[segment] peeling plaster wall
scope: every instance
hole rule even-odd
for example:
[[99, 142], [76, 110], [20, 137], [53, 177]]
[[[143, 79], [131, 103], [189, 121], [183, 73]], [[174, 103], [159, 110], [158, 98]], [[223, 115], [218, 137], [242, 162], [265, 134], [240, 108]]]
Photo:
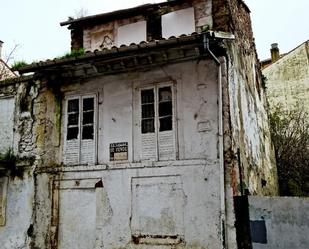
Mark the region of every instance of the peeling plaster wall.
[[[4, 214], [6, 223], [0, 227], [0, 234], [1, 248], [32, 248], [32, 242], [34, 234], [35, 212], [40, 210], [40, 205], [47, 202], [49, 199], [38, 201], [36, 194], [37, 189], [35, 172], [38, 167], [54, 165], [58, 160], [57, 153], [59, 149], [60, 114], [59, 107], [55, 98], [55, 94], [46, 89], [43, 82], [32, 81], [32, 79], [23, 81], [22, 79], [15, 83], [8, 84], [5, 82], [0, 82], [0, 95], [5, 97], [8, 96], [14, 99], [15, 105], [13, 109], [14, 113], [14, 124], [11, 128], [14, 133], [13, 140], [13, 150], [12, 152], [17, 159], [13, 166], [19, 172], [19, 176], [11, 176], [12, 171], [5, 168], [1, 168], [1, 178], [5, 175], [8, 180], [7, 189], [4, 196], [5, 213]], [[38, 222], [43, 224], [44, 220]], [[38, 208], [36, 208], [36, 203], [38, 203]], [[45, 186], [48, 192], [48, 186]]]
[[[234, 41], [225, 43], [227, 51], [227, 68], [222, 71], [227, 73], [223, 76], [223, 113], [224, 145], [225, 175], [225, 187], [227, 220], [226, 225], [226, 242], [229, 248], [237, 248], [236, 242], [235, 219], [233, 197], [247, 192], [253, 195], [277, 195], [278, 191], [277, 174], [274, 151], [271, 141], [266, 106], [266, 98], [262, 83], [258, 61], [254, 43], [249, 10], [242, 0], [212, 0], [213, 26], [214, 30], [233, 33], [236, 36]], [[266, 180], [266, 186], [263, 186], [262, 180]]]
[[6, 249], [15, 249], [28, 248], [29, 236], [28, 238], [27, 232], [30, 226], [32, 219], [33, 211], [34, 191], [34, 187], [32, 175], [28, 176], [25, 175], [23, 179], [15, 178], [9, 178], [6, 199], [6, 223], [4, 226], [0, 226], [0, 234], [1, 248]]
[[[59, 243], [59, 248], [70, 248], [74, 243], [74, 248], [82, 249], [85, 243], [100, 246], [104, 245], [104, 248], [183, 248], [220, 248], [220, 214], [219, 209], [220, 203], [217, 164], [211, 164], [201, 161], [195, 165], [189, 162], [180, 162], [172, 166], [136, 168], [135, 164], [122, 164], [120, 169], [109, 170], [99, 167], [97, 171], [89, 171], [87, 167], [80, 167], [77, 173], [72, 166], [59, 178], [54, 178], [59, 184], [59, 190], [54, 192], [54, 199], [56, 193], [59, 197], [59, 214], [58, 219], [60, 232]], [[46, 248], [43, 241], [48, 241], [48, 227], [46, 222], [51, 220], [48, 214], [53, 213], [50, 206], [43, 203], [45, 213], [41, 212], [37, 217], [37, 230], [41, 235], [37, 237], [36, 244], [38, 248]], [[38, 180], [38, 195], [40, 200], [49, 199], [46, 190], [47, 177], [42, 175], [45, 180]], [[143, 234], [149, 234], [148, 242], [136, 244], [132, 240], [132, 235], [139, 235], [139, 231]], [[164, 235], [177, 235], [187, 243], [177, 242], [172, 238], [168, 240], [164, 239]], [[95, 184], [102, 179], [104, 188], [95, 188]], [[152, 235], [162, 235], [161, 246], [157, 238], [150, 239]], [[84, 203], [80, 198], [90, 201]], [[81, 230], [83, 231], [83, 235], [79, 235]], [[136, 189], [139, 185], [140, 190]]]
[[[257, 195], [274, 195], [278, 193], [276, 169], [273, 147], [271, 143], [266, 106], [266, 98], [264, 90], [262, 86], [261, 76], [254, 43], [249, 10], [247, 6], [240, 0], [213, 0], [214, 24], [214, 28], [221, 31], [232, 32], [235, 36], [235, 42], [226, 45], [228, 52], [228, 83], [226, 95], [229, 99], [225, 106], [229, 111], [229, 117], [225, 118], [225, 141], [230, 141], [230, 143], [225, 143], [225, 158], [227, 165], [227, 183], [232, 187], [234, 195], [239, 195], [242, 186], [243, 191], [248, 190], [250, 194]], [[266, 186], [262, 186], [262, 180], [267, 181]], [[239, 161], [237, 150], [239, 149], [240, 153]]]
[[270, 108], [273, 109], [278, 106], [282, 105], [283, 108], [288, 109], [295, 107], [295, 105], [298, 105], [305, 110], [309, 112], [309, 41], [307, 41], [286, 55], [276, 62], [272, 64], [263, 70], [263, 73], [266, 78], [267, 95], [269, 100]]
[[[62, 87], [63, 98], [80, 94], [96, 93], [98, 97], [98, 157], [100, 166], [63, 166], [59, 168], [41, 169], [36, 181], [36, 216], [34, 246], [40, 248], [66, 248], [85, 248], [85, 243], [96, 248], [127, 248], [146, 249], [155, 248], [221, 248], [220, 186], [217, 144], [218, 123], [217, 104], [217, 67], [212, 60], [202, 60], [168, 65], [145, 72], [137, 72], [97, 78], [77, 84], [69, 84]], [[175, 84], [178, 146], [180, 160], [155, 162], [140, 161], [136, 138], [133, 134], [140, 131], [140, 127], [136, 127], [136, 114], [134, 99], [138, 96], [134, 93], [138, 88], [169, 81]], [[129, 162], [109, 162], [109, 143], [128, 141], [129, 149]], [[95, 187], [102, 180], [102, 187]], [[79, 235], [81, 230], [83, 235]]]
[[[23, 180], [13, 179], [9, 185], [7, 210], [14, 204], [18, 208], [7, 213], [8, 226], [2, 227], [3, 243], [9, 248], [71, 248], [74, 242], [77, 248], [85, 249], [84, 243], [94, 245], [95, 248], [134, 248], [138, 249], [159, 248], [221, 248], [220, 188], [218, 154], [218, 110], [217, 67], [212, 60], [201, 60], [168, 65], [143, 72], [135, 72], [110, 76], [99, 77], [63, 86], [60, 94], [53, 82], [37, 81], [30, 81], [6, 87], [5, 94], [14, 93], [16, 101], [15, 116], [15, 142], [17, 155], [23, 158], [25, 172]], [[175, 87], [175, 104], [177, 144], [177, 161], [141, 161], [136, 139], [134, 134], [140, 133], [140, 126], [136, 123], [140, 116], [133, 100], [139, 95], [138, 88], [170, 81]], [[98, 98], [98, 165], [61, 166], [63, 149], [62, 145], [63, 135], [64, 113], [62, 113], [65, 96], [88, 93], [96, 93]], [[127, 141], [129, 146], [129, 155], [128, 162], [109, 162], [109, 143]], [[30, 165], [36, 173], [26, 176]], [[22, 216], [23, 226], [18, 223], [19, 212]], [[74, 237], [78, 234], [76, 228], [86, 236]], [[95, 187], [101, 179], [103, 187]], [[29, 203], [25, 208], [20, 201]], [[155, 210], [149, 208], [156, 204]]]

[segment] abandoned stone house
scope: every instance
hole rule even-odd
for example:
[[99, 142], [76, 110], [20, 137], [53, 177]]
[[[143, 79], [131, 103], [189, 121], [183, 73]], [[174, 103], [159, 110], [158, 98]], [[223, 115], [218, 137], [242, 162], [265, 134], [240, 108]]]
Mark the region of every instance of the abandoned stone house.
[[20, 69], [20, 74], [28, 75], [0, 82], [0, 109], [5, 108], [6, 116], [0, 124], [0, 135], [10, 129], [9, 138], [6, 142], [1, 141], [1, 152], [8, 155], [1, 158], [0, 199], [0, 234], [1, 248], [56, 248], [63, 249], [108, 248], [164, 249], [173, 248], [237, 248], [233, 197], [239, 195], [275, 195], [277, 191], [276, 170], [268, 127], [264, 92], [251, 28], [249, 8], [240, 0], [180, 0], [147, 5], [78, 19], [71, 19], [60, 24], [70, 29], [72, 50], [85, 49], [86, 53], [82, 55], [30, 64]]

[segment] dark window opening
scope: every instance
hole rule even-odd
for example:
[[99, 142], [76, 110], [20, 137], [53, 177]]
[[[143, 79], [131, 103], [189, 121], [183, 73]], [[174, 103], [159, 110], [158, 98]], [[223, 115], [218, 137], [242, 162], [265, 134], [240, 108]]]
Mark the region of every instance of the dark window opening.
[[159, 117], [166, 116], [171, 116], [172, 114], [172, 103], [170, 100], [169, 102], [165, 102], [159, 103]]
[[143, 119], [142, 122], [142, 131], [143, 135], [145, 133], [151, 133], [155, 132], [154, 122], [154, 118], [150, 119]]
[[78, 137], [79, 130], [78, 127], [69, 127], [67, 130], [67, 140], [71, 140], [79, 138]]
[[68, 113], [77, 112], [79, 112], [79, 100], [77, 99], [71, 99], [73, 100], [69, 100], [68, 103]]
[[154, 103], [154, 93], [153, 89], [148, 89], [150, 90], [142, 90], [141, 93], [141, 100], [142, 104], [149, 103]]
[[160, 118], [160, 127], [159, 131], [167, 131], [172, 130], [172, 118], [171, 116], [167, 116], [169, 117]]
[[79, 99], [71, 99], [73, 100], [68, 100], [67, 109], [68, 107], [67, 132], [67, 140], [71, 140], [76, 139], [78, 138], [79, 130], [78, 125], [79, 127]]
[[151, 13], [153, 14], [149, 14], [147, 20], [147, 40], [149, 41], [154, 40], [158, 40], [162, 39], [162, 28], [161, 15], [158, 13]]
[[155, 132], [155, 127], [154, 123], [155, 119], [155, 114], [154, 95], [154, 90], [152, 89], [148, 90], [142, 90], [141, 92], [142, 112], [142, 133], [151, 133]]
[[89, 126], [83, 126], [82, 135], [82, 139], [84, 140], [89, 139], [93, 139], [94, 137], [94, 129], [93, 125]]
[[172, 130], [172, 121], [173, 121], [172, 117], [173, 113], [172, 100], [172, 94], [171, 87], [163, 87], [159, 89], [159, 116], [160, 126], [159, 131], [165, 131]]
[[94, 110], [94, 98], [87, 98], [83, 99], [83, 111], [87, 111]]
[[143, 120], [145, 118], [151, 118], [155, 116], [154, 104], [144, 104], [146, 105], [142, 105], [142, 116]]
[[83, 125], [88, 124], [93, 124], [94, 122], [94, 111], [87, 111], [89, 112], [84, 112], [83, 115]]
[[79, 114], [78, 113], [74, 113], [72, 114], [68, 114], [68, 126], [73, 125], [78, 125], [79, 118]]
[[159, 102], [168, 101], [172, 101], [172, 94], [171, 87], [163, 87], [159, 89]]

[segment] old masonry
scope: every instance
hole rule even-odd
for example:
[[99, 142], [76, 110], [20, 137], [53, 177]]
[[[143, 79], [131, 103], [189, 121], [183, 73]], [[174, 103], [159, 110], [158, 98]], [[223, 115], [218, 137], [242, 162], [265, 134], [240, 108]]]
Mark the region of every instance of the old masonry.
[[277, 195], [276, 169], [267, 120], [265, 96], [251, 28], [250, 11], [242, 0], [179, 0], [147, 5], [61, 22], [71, 30], [72, 55], [77, 51], [87, 51], [81, 55], [30, 64], [19, 69], [22, 76], [0, 82], [0, 173], [0, 240], [2, 249], [22, 248], [37, 249], [90, 249], [94, 248], [121, 249], [127, 248], [138, 249], [204, 249], [237, 248], [233, 197], [240, 195]]

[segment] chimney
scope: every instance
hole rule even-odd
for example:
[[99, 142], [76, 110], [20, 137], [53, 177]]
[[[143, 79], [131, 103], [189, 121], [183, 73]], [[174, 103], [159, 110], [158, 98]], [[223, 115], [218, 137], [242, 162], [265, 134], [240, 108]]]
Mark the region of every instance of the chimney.
[[280, 57], [279, 49], [278, 47], [278, 43], [275, 43], [271, 44], [271, 50], [270, 48], [271, 56], [271, 62], [273, 63], [277, 61]]
[[2, 49], [3, 41], [0, 40], [0, 60], [2, 57]]

